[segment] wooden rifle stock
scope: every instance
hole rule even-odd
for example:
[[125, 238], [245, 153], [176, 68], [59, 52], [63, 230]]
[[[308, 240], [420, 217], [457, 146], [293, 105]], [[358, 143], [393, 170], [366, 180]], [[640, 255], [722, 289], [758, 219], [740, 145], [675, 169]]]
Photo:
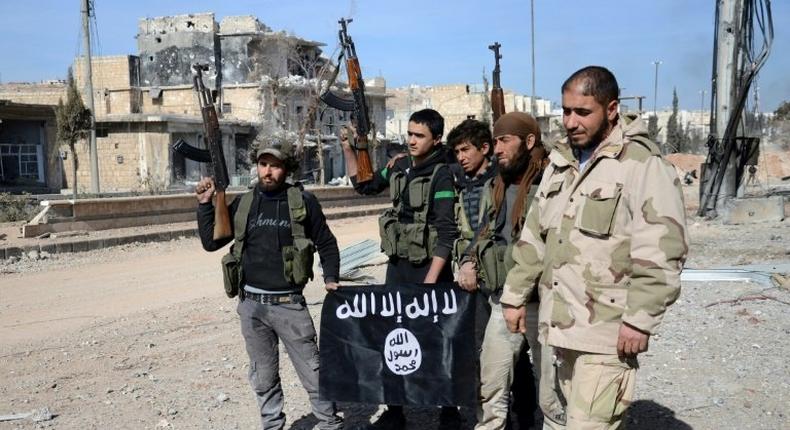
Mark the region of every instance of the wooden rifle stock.
[[370, 156], [367, 147], [367, 137], [360, 137], [359, 141], [364, 141], [364, 147], [358, 146], [357, 151], [357, 182], [361, 183], [372, 180], [373, 176], [373, 171]]
[[493, 114], [493, 122], [495, 123], [505, 112], [504, 96], [502, 88], [493, 88], [491, 91], [491, 102]]
[[216, 198], [214, 220], [213, 240], [217, 241], [229, 237], [232, 235], [230, 215], [226, 199], [226, 194], [225, 190], [220, 191], [218, 189], [215, 194]]

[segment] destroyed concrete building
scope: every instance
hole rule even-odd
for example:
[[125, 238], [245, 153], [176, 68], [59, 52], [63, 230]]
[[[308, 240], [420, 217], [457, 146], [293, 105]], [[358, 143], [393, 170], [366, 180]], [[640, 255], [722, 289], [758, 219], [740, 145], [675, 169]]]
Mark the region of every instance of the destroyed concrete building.
[[[218, 24], [212, 12], [140, 19], [137, 36], [138, 55], [94, 57], [91, 63], [99, 164], [99, 180], [102, 191], [157, 191], [183, 187], [210, 173], [207, 166], [187, 159], [171, 150], [171, 145], [181, 139], [194, 146], [204, 148], [202, 119], [194, 87], [191, 66], [196, 63], [208, 64], [203, 83], [212, 91], [218, 113], [224, 151], [232, 185], [246, 185], [250, 175], [249, 150], [257, 135], [281, 132], [305, 142], [306, 170], [315, 170], [318, 139], [326, 159], [325, 178], [344, 174], [341, 152], [334, 137], [338, 126], [349, 120], [349, 114], [318, 104], [317, 124], [307, 128], [308, 110], [326, 84], [327, 77], [318, 73], [332, 70], [330, 60], [322, 56], [321, 43], [274, 31], [252, 16], [225, 17]], [[39, 158], [59, 153], [60, 171], [44, 168], [46, 179], [36, 175], [36, 181], [55, 189], [71, 187], [68, 163], [63, 163], [71, 154], [56, 142], [54, 133], [47, 133], [36, 142]], [[61, 83], [58, 95], [35, 86], [20, 89], [0, 84], [0, 100], [55, 106], [60, 98], [65, 99], [65, 85]], [[385, 107], [384, 81], [370, 83], [368, 96], [373, 123], [384, 124]], [[87, 192], [90, 180], [88, 144], [80, 141], [77, 146], [79, 161], [77, 188]], [[76, 57], [73, 67], [75, 80], [81, 92], [85, 86], [84, 59]]]

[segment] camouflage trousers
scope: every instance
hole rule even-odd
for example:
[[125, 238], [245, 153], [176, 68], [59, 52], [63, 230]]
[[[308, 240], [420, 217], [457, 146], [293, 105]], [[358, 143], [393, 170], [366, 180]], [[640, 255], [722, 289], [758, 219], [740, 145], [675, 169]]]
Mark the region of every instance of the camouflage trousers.
[[506, 428], [516, 364], [528, 344], [533, 366], [534, 386], [538, 388], [537, 399], [544, 416], [553, 416], [564, 421], [564, 408], [555, 389], [555, 368], [553, 364], [553, 348], [542, 348], [538, 340], [538, 302], [526, 304], [527, 314], [526, 318], [527, 334], [512, 333], [508, 330], [500, 303], [491, 303], [491, 315], [487, 323], [480, 359], [480, 404], [478, 405], [476, 430], [496, 430]]
[[563, 395], [567, 400], [567, 421], [565, 426], [544, 422], [544, 429], [597, 430], [621, 428], [623, 415], [633, 399], [636, 373], [638, 365], [635, 359], [622, 359], [615, 355], [589, 353], [561, 348], [554, 348], [558, 358], [557, 383]]

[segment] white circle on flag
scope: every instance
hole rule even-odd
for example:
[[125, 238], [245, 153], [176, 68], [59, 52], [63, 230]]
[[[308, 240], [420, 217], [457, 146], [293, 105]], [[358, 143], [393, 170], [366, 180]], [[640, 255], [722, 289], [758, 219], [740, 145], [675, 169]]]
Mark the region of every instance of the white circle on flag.
[[389, 370], [398, 375], [407, 375], [416, 371], [421, 366], [422, 354], [420, 345], [416, 337], [409, 330], [402, 328], [397, 328], [389, 333], [385, 339], [384, 352], [384, 360]]

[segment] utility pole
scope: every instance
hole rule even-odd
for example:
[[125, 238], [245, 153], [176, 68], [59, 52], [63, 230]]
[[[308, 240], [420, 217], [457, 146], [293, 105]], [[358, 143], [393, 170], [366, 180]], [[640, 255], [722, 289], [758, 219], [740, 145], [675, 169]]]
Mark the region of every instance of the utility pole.
[[534, 0], [531, 0], [531, 50], [532, 84], [532, 88], [531, 90], [532, 94], [530, 99], [531, 101], [531, 114], [535, 119], [537, 110], [536, 107], [536, 103], [535, 96], [536, 98], [535, 79], [535, 31], [534, 8]]
[[704, 107], [705, 96], [707, 92], [707, 91], [703, 89], [699, 91], [701, 97], [700, 122], [700, 126], [703, 130], [704, 128], [704, 112], [705, 114]]
[[658, 86], [657, 81], [659, 65], [662, 64], [662, 61], [658, 60], [655, 61], [651, 63], [655, 66], [654, 81], [654, 116], [657, 116], [657, 88]]
[[[711, 123], [713, 133], [719, 141], [724, 137], [729, 120], [734, 113], [733, 109], [737, 103], [736, 97], [738, 92], [735, 85], [737, 77], [740, 46], [737, 46], [741, 36], [740, 22], [743, 12], [743, 0], [721, 0], [719, 4], [719, 19], [717, 23], [718, 44], [716, 52], [715, 111], [715, 123]], [[721, 166], [724, 171], [718, 198], [727, 199], [735, 197], [737, 190], [736, 157], [727, 157], [726, 166]]]
[[96, 114], [94, 106], [92, 79], [91, 50], [90, 35], [90, 18], [92, 11], [92, 0], [81, 0], [82, 31], [83, 35], [84, 71], [86, 106], [91, 111], [91, 120], [89, 148], [90, 154], [91, 188], [91, 193], [98, 194], [100, 191], [99, 183], [98, 160], [96, 137], [95, 118]]

